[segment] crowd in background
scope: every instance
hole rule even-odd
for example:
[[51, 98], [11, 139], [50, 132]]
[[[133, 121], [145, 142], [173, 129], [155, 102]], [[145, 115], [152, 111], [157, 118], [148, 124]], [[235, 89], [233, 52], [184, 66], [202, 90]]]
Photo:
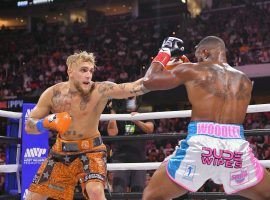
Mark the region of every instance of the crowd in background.
[[268, 36], [270, 25], [270, 6], [267, 4], [262, 6], [248, 6], [240, 8], [212, 12], [206, 11], [196, 18], [191, 18], [188, 16], [168, 16], [160, 18], [148, 19], [141, 19], [139, 18], [127, 21], [116, 21], [105, 26], [101, 21], [100, 26], [90, 27], [78, 22], [71, 25], [66, 25], [63, 23], [49, 24], [39, 21], [32, 25], [32, 32], [24, 29], [16, 30], [11, 30], [6, 27], [2, 27], [0, 31], [0, 98], [9, 98], [31, 96], [37, 96], [47, 87], [61, 81], [66, 80], [66, 68], [65, 61], [68, 55], [83, 50], [93, 51], [97, 57], [97, 70], [93, 79], [101, 81], [106, 80], [118, 82], [131, 81], [144, 74], [145, 70], [157, 52], [163, 39], [168, 36], [174, 36], [182, 38], [185, 42], [186, 52], [191, 61], [195, 61], [194, 56], [194, 48], [198, 41], [207, 35], [216, 35], [221, 37], [226, 43], [228, 50], [228, 62], [233, 66], [251, 64], [266, 63], [270, 63], [270, 40]]
[[[75, 23], [71, 25], [66, 25], [62, 23], [52, 24], [47, 24], [41, 21], [33, 24], [32, 32], [24, 29], [12, 30], [3, 26], [0, 31], [0, 99], [21, 98], [38, 96], [46, 88], [56, 83], [67, 80], [65, 60], [69, 55], [82, 49], [94, 52], [97, 57], [97, 69], [94, 76], [95, 80], [102, 81], [107, 80], [119, 83], [134, 80], [141, 76], [157, 52], [164, 37], [169, 36], [181, 37], [185, 41], [186, 53], [191, 61], [195, 61], [194, 54], [194, 47], [200, 39], [207, 35], [218, 35], [226, 42], [228, 53], [228, 62], [233, 66], [264, 63], [270, 63], [270, 37], [268, 37], [270, 26], [270, 5], [251, 6], [214, 12], [206, 11], [196, 18], [191, 18], [187, 16], [170, 16], [152, 19], [135, 19], [127, 21], [116, 21], [112, 24], [99, 26], [91, 28], [82, 23]], [[144, 159], [148, 162], [162, 162], [164, 158], [172, 153], [178, 141], [166, 140], [158, 142], [152, 140], [147, 142], [147, 157]], [[186, 133], [189, 118], [175, 118], [173, 119], [163, 119], [155, 121], [155, 133]], [[259, 136], [257, 137], [247, 137], [256, 156], [259, 160], [270, 159], [270, 136]], [[245, 129], [270, 129], [270, 113], [259, 113], [247, 115], [244, 125]], [[200, 190], [207, 191], [222, 191], [221, 187], [209, 182]], [[5, 164], [5, 150], [3, 146], [0, 150], [0, 163]], [[3, 189], [4, 176], [0, 174], [0, 189]], [[105, 134], [106, 123], [101, 123], [100, 131]], [[147, 182], [153, 172], [149, 171], [147, 175]]]

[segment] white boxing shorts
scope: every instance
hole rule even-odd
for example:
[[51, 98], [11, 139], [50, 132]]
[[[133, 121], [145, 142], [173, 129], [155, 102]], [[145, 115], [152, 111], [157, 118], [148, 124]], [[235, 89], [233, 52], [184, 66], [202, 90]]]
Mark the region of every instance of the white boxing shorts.
[[186, 139], [180, 141], [178, 146], [173, 154], [169, 158], [165, 160], [167, 163], [167, 173], [171, 180], [188, 190], [194, 192], [198, 190], [208, 179], [212, 179], [217, 184], [223, 184], [225, 192], [228, 194], [234, 193], [253, 186], [260, 182], [263, 177], [264, 170], [257, 159], [254, 156], [248, 142], [244, 139], [244, 130], [242, 125], [230, 124], [222, 124], [210, 122], [191, 122], [188, 127], [188, 134]]

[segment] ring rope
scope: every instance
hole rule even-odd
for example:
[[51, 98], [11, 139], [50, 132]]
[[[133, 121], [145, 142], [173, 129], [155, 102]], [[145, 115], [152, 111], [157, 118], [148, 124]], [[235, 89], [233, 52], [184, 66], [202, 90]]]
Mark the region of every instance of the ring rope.
[[19, 119], [22, 118], [22, 113], [18, 112], [7, 111], [1, 110], [0, 111], [0, 117], [4, 117], [9, 118]]
[[[127, 114], [102, 114], [100, 119], [101, 121], [114, 120], [144, 120], [155, 119], [174, 118], [180, 118], [191, 117], [191, 110], [184, 110], [180, 111], [169, 111], [159, 112], [143, 113], [139, 113], [132, 116], [133, 115]], [[270, 112], [270, 104], [258, 104], [256, 105], [249, 105], [247, 109], [247, 113]]]
[[[130, 114], [102, 114], [100, 118], [101, 121], [106, 121], [114, 119], [115, 120], [143, 120], [154, 119], [175, 118], [181, 118], [190, 117], [191, 115], [191, 110], [183, 110], [181, 111], [171, 111], [159, 112], [143, 113], [139, 113], [135, 115], [131, 116]], [[247, 109], [247, 113], [269, 112], [270, 112], [270, 104], [258, 104], [256, 105], [249, 105]], [[0, 110], [0, 116], [3, 117], [14, 118], [19, 119], [22, 117], [22, 113], [7, 111]]]
[[[107, 168], [109, 171], [126, 170], [155, 170], [160, 166], [161, 162], [146, 162], [144, 163], [109, 163], [107, 164]], [[0, 172], [9, 173], [17, 172], [21, 170], [21, 165], [14, 164], [11, 164], [7, 165], [0, 165]], [[266, 168], [270, 168], [270, 160], [259, 160], [260, 164], [264, 167]]]

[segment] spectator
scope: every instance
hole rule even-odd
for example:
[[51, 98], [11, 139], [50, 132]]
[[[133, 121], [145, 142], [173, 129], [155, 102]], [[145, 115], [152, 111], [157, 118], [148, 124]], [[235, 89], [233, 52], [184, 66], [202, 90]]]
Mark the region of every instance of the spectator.
[[[146, 171], [138, 170], [134, 171], [130, 170], [123, 171], [115, 171], [113, 181], [113, 192], [142, 192], [144, 188], [145, 184], [146, 175]], [[135, 140], [131, 142], [130, 141], [124, 142], [123, 140], [120, 144], [116, 144], [112, 157], [112, 163], [121, 163], [144, 162], [146, 157], [145, 147], [146, 143], [143, 141]], [[129, 135], [148, 134], [153, 133], [154, 129], [154, 124], [152, 120], [144, 121], [127, 121], [123, 122], [114, 120], [110, 120], [108, 124], [108, 135], [112, 136], [119, 135]], [[127, 106], [124, 110], [124, 112], [131, 112], [131, 116], [137, 114], [136, 109], [137, 111], [136, 97], [127, 101], [128, 102]], [[116, 113], [112, 106], [111, 113], [114, 114]]]

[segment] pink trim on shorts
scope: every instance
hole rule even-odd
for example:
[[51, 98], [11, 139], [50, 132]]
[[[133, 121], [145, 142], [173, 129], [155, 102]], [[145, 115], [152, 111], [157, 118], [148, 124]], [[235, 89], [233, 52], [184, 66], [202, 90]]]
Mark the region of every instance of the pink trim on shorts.
[[260, 182], [261, 182], [264, 176], [264, 169], [258, 161], [256, 157], [255, 159], [254, 153], [253, 155], [252, 150], [249, 146], [249, 151], [248, 153], [250, 157], [250, 160], [253, 165], [254, 167], [255, 165], [256, 175], [256, 180], [257, 178], [256, 182], [246, 187], [240, 188], [242, 189], [235, 190], [229, 193], [227, 192], [224, 193], [229, 194], [236, 193], [238, 192], [252, 187], [256, 185]]
[[165, 162], [167, 163], [163, 162], [166, 164], [166, 171], [167, 175], [170, 179], [171, 180], [175, 183], [180, 186], [186, 190], [193, 192], [196, 192], [198, 190], [194, 190], [190, 189], [186, 186], [185, 186], [182, 184], [178, 182], [176, 182], [176, 180], [169, 174], [168, 169], [168, 161]]

